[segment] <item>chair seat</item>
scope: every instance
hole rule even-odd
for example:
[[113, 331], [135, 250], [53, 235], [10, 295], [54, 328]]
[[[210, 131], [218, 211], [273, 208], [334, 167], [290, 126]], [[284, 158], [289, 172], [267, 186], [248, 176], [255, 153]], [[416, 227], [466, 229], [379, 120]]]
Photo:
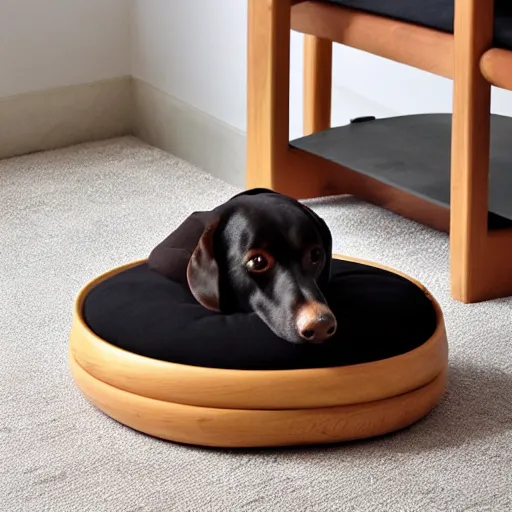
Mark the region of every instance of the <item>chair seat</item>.
[[[454, 0], [410, 0], [321, 0], [327, 3], [331, 3], [406, 22], [412, 23], [445, 32], [453, 33], [454, 11]], [[512, 2], [508, 0], [495, 0], [495, 23], [494, 46], [512, 50]]]

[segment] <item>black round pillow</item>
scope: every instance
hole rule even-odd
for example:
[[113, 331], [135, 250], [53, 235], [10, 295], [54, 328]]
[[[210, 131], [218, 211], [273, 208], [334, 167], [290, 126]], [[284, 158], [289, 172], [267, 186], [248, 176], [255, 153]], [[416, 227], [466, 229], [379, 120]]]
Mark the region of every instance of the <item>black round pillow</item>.
[[215, 368], [251, 370], [276, 370], [341, 366], [379, 360], [402, 354], [420, 346], [432, 336], [436, 328], [436, 312], [431, 301], [423, 291], [409, 280], [391, 272], [367, 265], [341, 260], [332, 260], [332, 280], [325, 295], [338, 323], [337, 333], [323, 345], [293, 344], [278, 337], [254, 314], [238, 314], [226, 315], [210, 311], [198, 304], [188, 288], [156, 273], [143, 263], [123, 271], [103, 281], [90, 291], [84, 302], [83, 315], [88, 326], [97, 336], [118, 347], [142, 356], [182, 364]]

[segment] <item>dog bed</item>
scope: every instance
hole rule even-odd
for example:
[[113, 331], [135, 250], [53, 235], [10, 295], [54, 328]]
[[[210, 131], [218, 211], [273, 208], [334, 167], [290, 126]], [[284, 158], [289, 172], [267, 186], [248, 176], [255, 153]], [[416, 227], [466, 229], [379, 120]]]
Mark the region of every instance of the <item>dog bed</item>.
[[339, 442], [381, 435], [406, 427], [427, 415], [443, 395], [447, 374], [447, 343], [442, 311], [436, 301], [421, 284], [400, 273], [365, 261], [335, 256], [332, 263], [332, 274], [326, 297], [338, 321], [338, 329], [331, 339], [320, 345], [290, 343], [279, 338], [254, 314], [223, 314], [207, 310], [197, 303], [187, 287], [153, 272], [145, 260], [128, 264], [103, 274], [84, 287], [77, 297], [70, 340], [70, 364], [77, 385], [94, 405], [117, 421], [147, 434], [176, 442], [214, 447], [258, 447]]

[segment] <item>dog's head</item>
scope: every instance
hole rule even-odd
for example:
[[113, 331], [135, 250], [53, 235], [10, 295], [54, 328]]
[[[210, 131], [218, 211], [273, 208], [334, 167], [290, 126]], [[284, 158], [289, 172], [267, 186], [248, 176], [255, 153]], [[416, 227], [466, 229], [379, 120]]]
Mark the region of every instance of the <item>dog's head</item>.
[[309, 342], [322, 343], [336, 331], [336, 319], [327, 304], [323, 292], [329, 281], [331, 264], [332, 242], [331, 234], [325, 222], [309, 208], [293, 199], [266, 189], [253, 189], [237, 195], [214, 210], [194, 213], [174, 232], [151, 252], [148, 263], [153, 270], [167, 277], [187, 284], [197, 301], [208, 309], [225, 313], [255, 312], [277, 336], [294, 343]]

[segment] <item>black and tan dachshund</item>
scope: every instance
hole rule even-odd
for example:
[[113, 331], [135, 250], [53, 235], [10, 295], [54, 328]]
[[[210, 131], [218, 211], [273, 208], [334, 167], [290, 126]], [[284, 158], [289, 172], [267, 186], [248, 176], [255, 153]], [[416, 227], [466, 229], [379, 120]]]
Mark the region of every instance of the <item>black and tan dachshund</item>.
[[332, 242], [331, 234], [325, 222], [308, 207], [290, 197], [265, 189], [252, 189], [237, 195], [211, 211], [196, 212], [186, 219], [181, 226], [155, 248], [149, 256], [148, 264], [154, 271], [189, 286], [191, 292], [198, 302], [208, 309], [224, 313], [255, 312], [276, 335], [292, 343], [322, 343], [334, 334], [337, 326], [335, 318], [327, 303], [323, 293], [330, 277]]

